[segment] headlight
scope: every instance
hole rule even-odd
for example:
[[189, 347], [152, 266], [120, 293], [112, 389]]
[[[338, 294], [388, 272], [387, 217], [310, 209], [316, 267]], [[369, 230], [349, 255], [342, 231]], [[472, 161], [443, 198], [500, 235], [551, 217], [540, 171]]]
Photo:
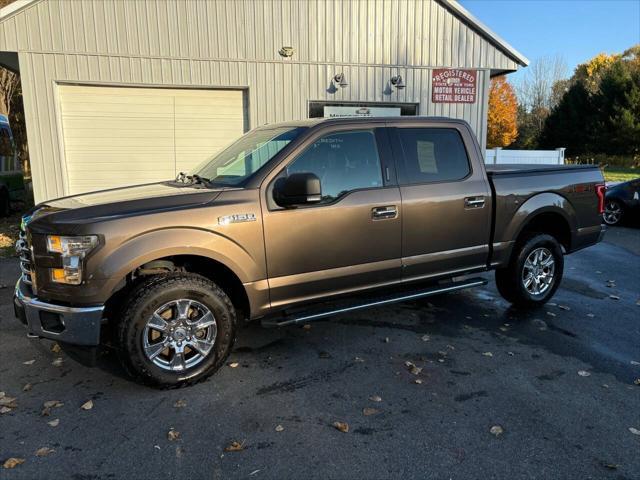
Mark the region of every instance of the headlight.
[[47, 247], [49, 252], [60, 254], [63, 264], [62, 268], [57, 268], [51, 269], [51, 279], [53, 282], [78, 285], [82, 282], [82, 272], [83, 260], [86, 255], [98, 245], [98, 237], [94, 235], [80, 236], [63, 236], [51, 235], [47, 237]]

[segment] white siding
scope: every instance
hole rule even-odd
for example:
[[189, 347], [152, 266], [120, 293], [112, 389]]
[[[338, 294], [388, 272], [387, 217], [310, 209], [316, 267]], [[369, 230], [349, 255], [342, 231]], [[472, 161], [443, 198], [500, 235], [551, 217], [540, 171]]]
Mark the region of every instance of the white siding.
[[[518, 64], [436, 0], [110, 0], [42, 0], [0, 21], [0, 51], [18, 51], [36, 199], [38, 201], [70, 193], [64, 182], [64, 148], [60, 140], [56, 86], [59, 82], [98, 83], [129, 86], [148, 85], [172, 87], [245, 88], [248, 93], [248, 127], [307, 117], [309, 100], [418, 103], [420, 115], [449, 116], [468, 120], [483, 145], [486, 128], [487, 95], [491, 70], [516, 70]], [[441, 67], [478, 68], [478, 100], [474, 105], [431, 104], [431, 69]], [[350, 86], [333, 92], [328, 88], [332, 76], [343, 71]], [[389, 78], [401, 73], [407, 86], [404, 90], [390, 89]], [[283, 58], [277, 53], [281, 46], [291, 46], [296, 50], [292, 58]]]

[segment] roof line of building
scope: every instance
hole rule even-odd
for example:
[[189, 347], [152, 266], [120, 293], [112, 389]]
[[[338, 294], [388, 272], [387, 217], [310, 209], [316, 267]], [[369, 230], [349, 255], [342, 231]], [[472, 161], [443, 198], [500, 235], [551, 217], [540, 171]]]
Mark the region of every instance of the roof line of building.
[[[528, 66], [529, 60], [523, 55], [478, 19], [466, 9], [456, 0], [436, 0], [455, 15], [459, 17], [462, 21], [467, 23], [474, 29], [489, 41], [493, 43], [506, 55], [524, 67]], [[14, 2], [5, 7], [0, 10], [0, 22], [6, 19], [6, 17], [13, 15], [33, 4], [42, 0], [15, 0]]]
[[489, 41], [493, 43], [506, 55], [511, 58], [523, 67], [529, 66], [529, 59], [523, 55], [498, 35], [466, 9], [456, 0], [436, 0], [440, 3], [462, 19], [461, 20], [468, 23], [472, 28], [476, 30]]

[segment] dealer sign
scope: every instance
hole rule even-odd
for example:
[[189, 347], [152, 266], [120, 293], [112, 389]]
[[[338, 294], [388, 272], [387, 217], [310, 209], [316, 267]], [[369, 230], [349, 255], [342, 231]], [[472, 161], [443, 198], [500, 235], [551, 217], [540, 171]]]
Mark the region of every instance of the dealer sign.
[[432, 76], [432, 103], [475, 103], [477, 94], [477, 70], [449, 68], [451, 69], [434, 69]]

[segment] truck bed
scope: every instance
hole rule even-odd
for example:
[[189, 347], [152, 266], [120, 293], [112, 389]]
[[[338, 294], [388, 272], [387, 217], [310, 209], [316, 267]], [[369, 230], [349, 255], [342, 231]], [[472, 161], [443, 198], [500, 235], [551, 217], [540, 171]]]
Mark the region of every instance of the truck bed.
[[578, 171], [584, 170], [599, 169], [598, 165], [581, 165], [577, 164], [557, 165], [531, 164], [486, 164], [485, 167], [487, 173], [490, 177], [500, 175], [536, 173], [550, 173], [555, 172]]

